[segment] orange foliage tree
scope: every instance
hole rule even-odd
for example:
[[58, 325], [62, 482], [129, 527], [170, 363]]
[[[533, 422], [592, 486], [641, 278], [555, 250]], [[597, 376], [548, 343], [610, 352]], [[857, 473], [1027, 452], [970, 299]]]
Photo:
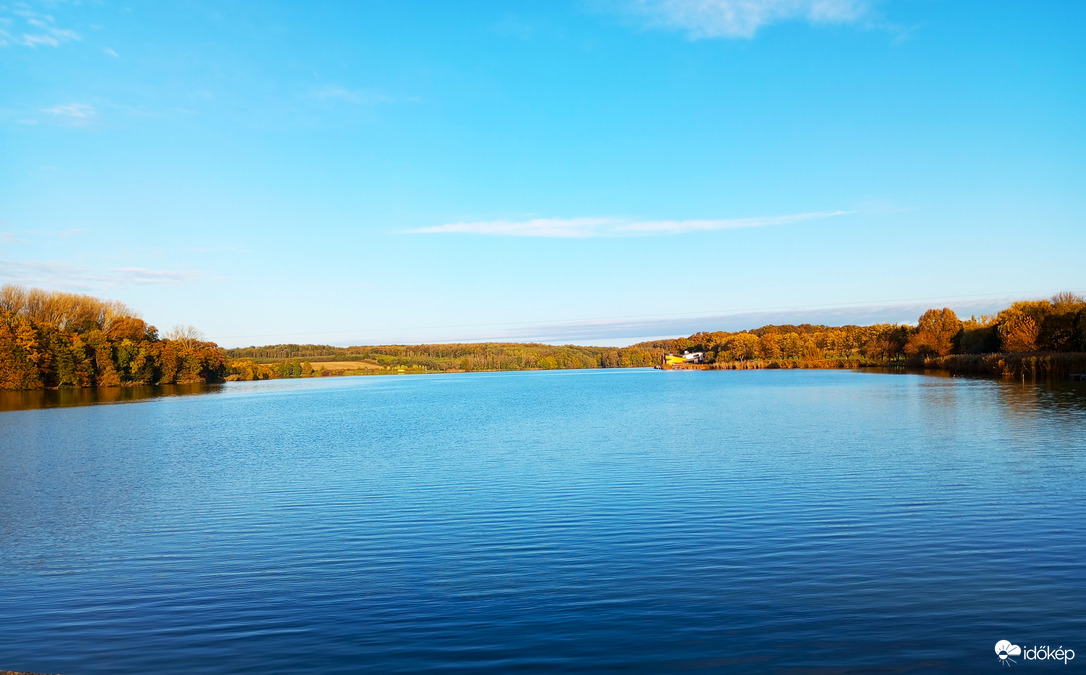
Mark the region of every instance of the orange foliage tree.
[[226, 353], [213, 343], [195, 339], [193, 331], [181, 336], [180, 340], [160, 340], [156, 331], [121, 303], [101, 300], [88, 296], [7, 285], [0, 287], [0, 389], [27, 389], [45, 387], [77, 387], [222, 381], [227, 373]]
[[925, 312], [920, 318], [916, 330], [908, 339], [905, 346], [905, 352], [910, 356], [944, 356], [952, 353], [955, 349], [956, 343], [962, 330], [962, 323], [953, 311], [947, 308], [940, 310], [932, 309]]

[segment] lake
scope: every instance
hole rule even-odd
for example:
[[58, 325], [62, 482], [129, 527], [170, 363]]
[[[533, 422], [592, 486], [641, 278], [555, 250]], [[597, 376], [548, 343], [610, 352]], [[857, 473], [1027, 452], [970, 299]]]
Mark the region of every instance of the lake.
[[[1059, 672], [1078, 670], [1086, 660], [1086, 388], [932, 376], [838, 371], [659, 371], [638, 369], [309, 379], [227, 384], [189, 395], [140, 397], [118, 404], [58, 407], [23, 396], [0, 419], [0, 668], [51, 673], [553, 671], [906, 673], [997, 671], [996, 641], [1083, 651]], [[1023, 672], [1055, 666], [1014, 656]]]

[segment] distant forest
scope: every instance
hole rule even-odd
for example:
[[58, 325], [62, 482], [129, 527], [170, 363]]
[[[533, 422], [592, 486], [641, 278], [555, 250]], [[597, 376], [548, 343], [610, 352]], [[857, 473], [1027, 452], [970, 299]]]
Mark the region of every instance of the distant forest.
[[288, 344], [223, 350], [191, 326], [178, 326], [162, 334], [121, 303], [86, 296], [6, 285], [0, 288], [0, 389], [22, 389], [163, 384], [362, 374], [641, 367], [660, 365], [665, 353], [704, 352], [702, 368], [814, 368], [909, 365], [1010, 374], [1031, 363], [1035, 373], [1053, 372], [1052, 363], [1078, 368], [1086, 359], [1086, 300], [1066, 292], [1047, 300], [1017, 302], [995, 315], [960, 319], [948, 308], [925, 311], [915, 326], [884, 324], [866, 326], [778, 325], [737, 332], [700, 332], [688, 337], [647, 342], [622, 348], [510, 343], [488, 343], [338, 347]]
[[632, 347], [624, 348], [607, 348], [566, 345], [560, 346], [530, 343], [462, 343], [454, 344], [336, 347], [325, 345], [305, 345], [289, 344], [231, 349], [226, 352], [236, 363], [247, 362], [257, 366], [284, 362], [297, 362], [304, 368], [314, 363], [356, 362], [371, 364], [378, 368], [438, 372], [513, 370], [647, 367], [658, 364], [663, 353], [660, 349]]
[[773, 325], [742, 332], [700, 332], [689, 337], [641, 343], [632, 348], [665, 350], [669, 352], [698, 351], [705, 353], [705, 364], [720, 364], [750, 361], [813, 361], [862, 359], [876, 363], [914, 361], [952, 355], [974, 355], [994, 353], [1062, 353], [1086, 351], [1086, 299], [1070, 293], [1061, 293], [1048, 300], [1017, 302], [995, 315], [975, 317], [963, 321], [949, 308], [927, 310], [919, 319], [916, 327], [893, 324], [830, 326], [805, 324], [797, 325]]

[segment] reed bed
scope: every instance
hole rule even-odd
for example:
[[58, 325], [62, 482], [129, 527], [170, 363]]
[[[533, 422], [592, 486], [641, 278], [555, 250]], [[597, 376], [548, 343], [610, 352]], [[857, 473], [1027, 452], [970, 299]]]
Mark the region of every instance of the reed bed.
[[1072, 374], [1086, 373], [1086, 353], [1078, 352], [1060, 352], [1058, 353], [1000, 353], [977, 355], [953, 355], [923, 359], [921, 366], [926, 369], [938, 369], [957, 373], [976, 374], [1022, 379], [1041, 380], [1068, 379]]

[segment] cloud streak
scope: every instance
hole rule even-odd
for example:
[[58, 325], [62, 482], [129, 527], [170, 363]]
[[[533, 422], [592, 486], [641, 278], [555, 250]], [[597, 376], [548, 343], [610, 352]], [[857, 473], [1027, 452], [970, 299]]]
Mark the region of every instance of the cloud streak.
[[52, 115], [58, 118], [62, 118], [75, 121], [88, 121], [95, 113], [95, 108], [89, 104], [72, 103], [59, 105], [49, 108], [43, 109], [42, 112]]
[[545, 324], [510, 328], [469, 337], [473, 341], [531, 341], [568, 344], [592, 343], [625, 346], [636, 342], [663, 337], [689, 336], [699, 331], [740, 331], [770, 325], [811, 323], [829, 325], [868, 325], [876, 323], [916, 323], [918, 317], [928, 309], [950, 304], [961, 315], [995, 313], [1014, 300], [1002, 299], [972, 299], [963, 301], [939, 300], [923, 302], [862, 303], [853, 305], [835, 305], [727, 312], [671, 317], [652, 317]]
[[322, 102], [341, 102], [361, 105], [384, 104], [397, 102], [396, 98], [379, 92], [361, 89], [350, 89], [337, 85], [328, 85], [308, 92], [310, 97]]
[[499, 220], [450, 223], [413, 229], [407, 232], [422, 234], [463, 234], [522, 237], [565, 238], [583, 238], [658, 235], [785, 225], [846, 215], [852, 212], [840, 211], [812, 212], [765, 217], [722, 219], [676, 220], [638, 220], [607, 217], [543, 218], [524, 220]]
[[685, 31], [691, 39], [723, 38], [728, 39], [749, 39], [754, 37], [760, 28], [775, 23], [787, 21], [804, 21], [814, 24], [855, 24], [865, 19], [869, 14], [868, 0], [631, 0], [631, 11], [647, 21], [650, 26]]
[[[51, 124], [69, 127], [90, 127], [98, 122], [98, 111], [96, 107], [90, 104], [73, 102], [73, 103], [60, 104], [39, 110], [38, 113], [45, 115], [42, 120]], [[38, 124], [37, 120], [28, 119], [27, 122]]]
[[157, 270], [139, 267], [127, 267], [98, 271], [81, 266], [56, 261], [14, 260], [0, 260], [0, 282], [64, 289], [87, 290], [96, 288], [135, 285], [161, 285], [181, 283], [197, 279], [200, 275], [196, 270]]
[[22, 20], [20, 26], [16, 27], [18, 20], [10, 17], [0, 17], [0, 47], [16, 45], [34, 48], [41, 46], [58, 47], [65, 42], [78, 41], [82, 38], [77, 32], [69, 29], [57, 28], [53, 16], [40, 14], [24, 9], [17, 9], [11, 14]]
[[496, 325], [474, 330], [469, 327], [447, 327], [442, 334], [435, 329], [418, 329], [414, 332], [401, 332], [392, 337], [382, 332], [371, 332], [365, 337], [339, 344], [345, 345], [395, 343], [509, 342], [532, 342], [608, 346], [624, 346], [650, 340], [688, 336], [700, 331], [743, 331], [767, 325], [798, 324], [804, 323], [830, 325], [868, 325], [877, 323], [914, 324], [922, 313], [933, 307], [951, 306], [960, 316], [993, 314], [1015, 301], [1023, 298], [1021, 294], [1000, 297], [986, 296], [901, 301], [869, 302], [743, 310], [722, 310], [696, 313], [574, 321]]

